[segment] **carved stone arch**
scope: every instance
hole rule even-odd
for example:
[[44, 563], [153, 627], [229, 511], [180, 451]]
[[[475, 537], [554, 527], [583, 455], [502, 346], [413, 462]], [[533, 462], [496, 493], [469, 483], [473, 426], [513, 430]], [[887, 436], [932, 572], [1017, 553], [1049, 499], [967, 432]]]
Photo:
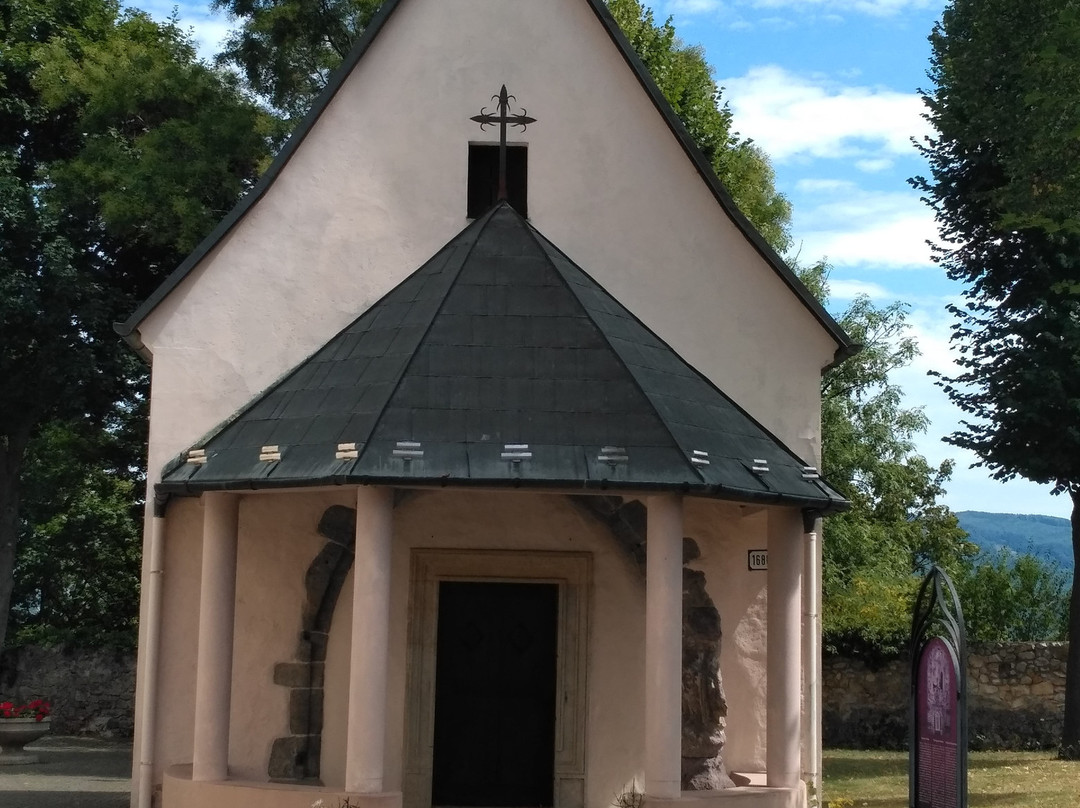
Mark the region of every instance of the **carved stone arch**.
[[[684, 790], [707, 790], [734, 786], [723, 762], [722, 750], [726, 740], [727, 705], [719, 665], [722, 633], [720, 614], [707, 591], [705, 573], [685, 566], [701, 556], [695, 539], [683, 537], [682, 667], [682, 786]], [[619, 496], [570, 496], [576, 505], [606, 526], [621, 548], [632, 560], [643, 580], [645, 576], [647, 508], [639, 501], [625, 501]]]
[[354, 559], [356, 510], [337, 504], [328, 508], [319, 520], [318, 531], [326, 540], [305, 573], [305, 598], [302, 608], [301, 630], [293, 660], [276, 663], [274, 671], [274, 683], [289, 688], [288, 715], [289, 735], [277, 738], [272, 745], [268, 766], [269, 777], [274, 781], [307, 782], [319, 779], [324, 697], [325, 660], [330, 627], [337, 601]]

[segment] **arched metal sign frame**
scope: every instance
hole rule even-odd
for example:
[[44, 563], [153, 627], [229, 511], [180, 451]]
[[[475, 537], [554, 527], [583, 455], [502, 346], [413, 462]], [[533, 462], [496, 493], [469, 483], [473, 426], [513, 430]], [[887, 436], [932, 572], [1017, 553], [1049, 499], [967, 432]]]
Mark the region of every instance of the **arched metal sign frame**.
[[[921, 584], [914, 606], [911, 637], [909, 720], [909, 808], [968, 808], [967, 781], [968, 720], [967, 715], [967, 655], [966, 630], [961, 605], [954, 585], [943, 569], [934, 566]], [[956, 703], [955, 802], [947, 798], [943, 802], [919, 800], [919, 780], [921, 757], [926, 751], [920, 743], [922, 716], [919, 683], [924, 654], [932, 643], [936, 646], [939, 642], [944, 644], [952, 664]]]

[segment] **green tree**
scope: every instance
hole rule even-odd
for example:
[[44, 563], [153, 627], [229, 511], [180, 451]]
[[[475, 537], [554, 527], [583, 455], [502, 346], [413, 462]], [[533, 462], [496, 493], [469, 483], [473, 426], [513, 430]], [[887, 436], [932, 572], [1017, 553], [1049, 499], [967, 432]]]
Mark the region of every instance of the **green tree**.
[[678, 37], [670, 17], [661, 25], [656, 24], [653, 11], [638, 0], [608, 0], [608, 8], [661, 91], [740, 209], [775, 249], [784, 253], [790, 246], [789, 229], [791, 210], [789, 201], [776, 190], [774, 173], [767, 156], [750, 140], [740, 138], [732, 128], [732, 115], [727, 105], [721, 103], [721, 92], [714, 80], [702, 47], [684, 44]]
[[[720, 93], [701, 48], [682, 44], [669, 18], [662, 26], [655, 23], [653, 13], [638, 0], [609, 0], [609, 9], [663, 93], [739, 207], [775, 249], [782, 252], [789, 247], [790, 203], [775, 188], [773, 171], [766, 156], [756, 145], [732, 132], [730, 110], [720, 104]], [[213, 7], [227, 11], [240, 23], [217, 60], [239, 70], [252, 90], [295, 121], [305, 113], [381, 5], [383, 0], [213, 0]]]
[[128, 464], [133, 452], [141, 453], [145, 420], [140, 413], [128, 413], [127, 423], [111, 423], [108, 429], [87, 428], [85, 424], [50, 423], [40, 430], [28, 449], [22, 475], [24, 494], [9, 632], [13, 644], [108, 646], [133, 649], [136, 639], [139, 596], [142, 474]]
[[[926, 430], [929, 421], [920, 409], [902, 407], [902, 392], [890, 375], [909, 364], [918, 354], [917, 344], [908, 333], [907, 307], [900, 303], [878, 308], [865, 296], [858, 296], [837, 320], [862, 348], [860, 353], [826, 372], [822, 379], [822, 470], [831, 483], [853, 503], [849, 511], [829, 518], [823, 549], [823, 626], [826, 646], [833, 651], [888, 655], [905, 647], [910, 629], [910, 610], [920, 577], [935, 563], [953, 572], [965, 568], [977, 552], [949, 509], [938, 502], [953, 467], [946, 461], [936, 468], [915, 451], [914, 438]], [[821, 263], [800, 272], [801, 277], [823, 302], [828, 303], [827, 266]]]
[[[32, 502], [41, 492], [25, 492], [24, 470], [30, 448], [48, 424], [79, 424], [86, 428], [106, 429], [118, 406], [135, 407], [145, 389], [145, 372], [137, 358], [115, 336], [110, 325], [128, 314], [231, 206], [268, 160], [274, 125], [272, 119], [242, 95], [234, 80], [199, 63], [189, 38], [174, 24], [159, 25], [138, 11], [121, 12], [116, 0], [0, 0], [0, 271], [0, 460], [0, 648], [5, 642], [24, 492]], [[99, 488], [99, 497], [117, 503]]]
[[[952, 336], [961, 373], [942, 381], [945, 390], [968, 417], [948, 441], [974, 451], [996, 479], [1025, 477], [1071, 497], [1074, 556], [1080, 569], [1080, 238], [1076, 226], [1076, 157], [1080, 136], [1080, 27], [1076, 23], [1077, 5], [1069, 0], [1037, 0], [1021, 5], [1001, 0], [954, 0], [931, 35], [933, 91], [924, 94], [928, 119], [938, 132], [923, 147], [932, 177], [913, 180], [935, 211], [944, 245], [937, 257], [951, 278], [965, 284], [965, 306], [951, 308], [956, 319]], [[1062, 757], [1080, 758], [1080, 587], [1072, 590]]]
[[226, 41], [218, 60], [239, 69], [251, 89], [295, 121], [303, 116], [326, 84], [332, 71], [339, 65], [382, 4], [383, 0], [212, 0], [211, 8], [225, 11], [242, 23]]
[[1003, 549], [988, 557], [980, 557], [978, 563], [961, 570], [955, 579], [970, 640], [980, 642], [1059, 641], [1067, 636], [1069, 589], [1069, 575], [1057, 565], [1027, 553], [1018, 555]]

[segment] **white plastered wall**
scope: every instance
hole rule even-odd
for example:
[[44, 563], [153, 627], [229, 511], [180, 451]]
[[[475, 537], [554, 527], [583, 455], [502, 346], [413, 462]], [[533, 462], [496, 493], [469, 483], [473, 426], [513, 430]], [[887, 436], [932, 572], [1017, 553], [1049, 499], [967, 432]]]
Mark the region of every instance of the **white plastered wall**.
[[[148, 483], [156, 483], [161, 467], [307, 356], [420, 265], [464, 226], [467, 143], [497, 138], [469, 120], [503, 83], [539, 121], [511, 139], [529, 144], [530, 218], [535, 225], [681, 354], [809, 463], [819, 455], [818, 376], [837, 346], [722, 211], [586, 3], [581, 0], [402, 0], [396, 12], [272, 187], [231, 232], [140, 326], [140, 335], [153, 357]], [[162, 675], [158, 745], [160, 757], [178, 761], [189, 755], [195, 626], [186, 617], [197, 610], [200, 509], [187, 503], [170, 507]], [[746, 609], [747, 621], [759, 620], [764, 609], [763, 596]], [[256, 754], [234, 749], [237, 761], [256, 760]]]

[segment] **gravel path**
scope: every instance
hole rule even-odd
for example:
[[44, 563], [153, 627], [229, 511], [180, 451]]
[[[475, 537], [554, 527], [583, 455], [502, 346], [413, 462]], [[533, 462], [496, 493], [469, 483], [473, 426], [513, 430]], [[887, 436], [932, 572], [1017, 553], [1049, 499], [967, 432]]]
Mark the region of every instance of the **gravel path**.
[[40, 757], [40, 763], [25, 765], [0, 765], [0, 805], [4, 808], [127, 808], [129, 801], [132, 752], [131, 744], [72, 737], [47, 737], [29, 746], [27, 751], [35, 752]]

